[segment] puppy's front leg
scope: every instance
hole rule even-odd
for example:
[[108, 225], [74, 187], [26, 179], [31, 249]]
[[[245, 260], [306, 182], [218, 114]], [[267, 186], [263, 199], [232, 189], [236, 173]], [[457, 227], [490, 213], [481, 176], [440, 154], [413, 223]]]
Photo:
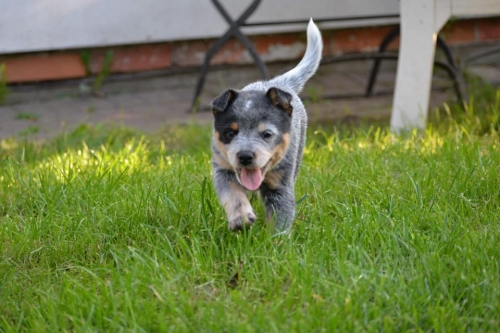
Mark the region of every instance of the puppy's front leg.
[[244, 226], [250, 226], [255, 222], [256, 217], [244, 190], [242, 186], [239, 184], [233, 171], [222, 169], [214, 169], [214, 182], [217, 195], [226, 212], [228, 220], [228, 226], [230, 230], [235, 231], [243, 229]]
[[288, 232], [291, 228], [295, 215], [295, 202], [293, 189], [283, 186], [278, 187], [274, 189], [271, 188], [265, 184], [261, 187], [261, 193], [264, 200], [266, 212], [266, 219], [269, 224], [274, 220], [276, 232]]

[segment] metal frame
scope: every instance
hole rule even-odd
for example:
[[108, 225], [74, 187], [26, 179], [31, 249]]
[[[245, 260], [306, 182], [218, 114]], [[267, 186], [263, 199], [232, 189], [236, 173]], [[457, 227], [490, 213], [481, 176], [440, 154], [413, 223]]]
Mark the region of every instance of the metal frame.
[[[246, 23], [246, 20], [253, 14], [260, 4], [262, 0], [254, 0], [239, 17], [235, 22], [218, 0], [211, 0], [212, 2], [229, 26], [229, 28], [212, 46], [207, 52], [201, 68], [198, 80], [192, 102], [192, 110], [195, 111], [199, 108], [199, 100], [207, 75], [211, 60], [214, 56], [222, 47], [226, 43], [233, 37], [237, 38], [249, 52], [258, 68], [264, 80], [269, 78], [267, 67], [258, 54], [250, 40], [240, 31], [241, 27], [248, 26], [278, 25], [308, 23], [304, 20], [295, 20], [271, 22], [264, 22]], [[368, 59], [375, 59], [364, 94], [350, 94], [345, 96], [349, 98], [356, 97], [369, 97], [374, 95], [373, 91], [377, 78], [380, 65], [382, 60], [398, 60], [398, 55], [394, 53], [386, 53], [387, 46], [400, 34], [400, 26], [395, 26], [383, 39], [379, 47], [378, 52], [370, 54], [353, 54], [326, 58], [322, 60], [322, 64]], [[454, 89], [458, 100], [462, 100], [467, 98], [463, 79], [461, 72], [454, 59], [451, 51], [443, 39], [438, 36], [437, 41], [437, 47], [443, 51], [447, 62], [434, 60], [435, 65], [440, 68], [444, 69], [454, 83]], [[399, 15], [377, 15], [377, 16], [326, 18], [315, 19], [315, 22], [324, 22], [389, 18], [399, 17]], [[324, 98], [338, 98], [342, 96], [324, 96]]]
[[199, 100], [205, 81], [209, 66], [211, 60], [221, 47], [233, 37], [236, 37], [250, 53], [265, 80], [269, 77], [268, 71], [266, 66], [257, 53], [253, 45], [243, 33], [241, 32], [240, 27], [244, 25], [246, 21], [260, 5], [261, 0], [254, 0], [235, 22], [218, 0], [213, 0], [211, 1], [229, 25], [229, 28], [224, 35], [217, 40], [207, 52], [202, 66], [192, 103], [193, 110], [198, 109]]
[[500, 46], [498, 46], [491, 49], [485, 51], [481, 51], [473, 54], [463, 60], [461, 64], [461, 68], [464, 69], [468, 64], [473, 63], [480, 59], [499, 53], [500, 53]]
[[[322, 60], [322, 64], [327, 64], [352, 61], [376, 59], [371, 73], [370, 80], [373, 76], [373, 81], [369, 81], [369, 87], [371, 87], [370, 93], [367, 92], [358, 94], [338, 95], [332, 95], [322, 96], [326, 99], [333, 99], [342, 98], [344, 95], [346, 98], [367, 97], [378, 95], [372, 91], [378, 72], [380, 64], [382, 60], [387, 60], [398, 61], [398, 53], [380, 52], [369, 54], [351, 54], [325, 58]], [[458, 101], [462, 100], [465, 95], [465, 93], [459, 83], [462, 77], [460, 70], [448, 62], [434, 60], [434, 65], [446, 71], [449, 77], [454, 83], [454, 88]]]
[[[446, 63], [441, 61], [435, 60], [434, 63], [437, 66], [446, 70], [451, 80], [453, 80], [455, 93], [456, 93], [458, 101], [467, 99], [467, 94], [461, 70], [455, 61], [451, 50], [443, 39], [438, 34], [436, 42], [437, 47], [443, 51], [446, 59]], [[373, 95], [373, 89], [376, 82], [381, 61], [385, 59], [392, 59], [392, 57], [378, 56], [381, 55], [387, 55], [392, 54], [385, 52], [391, 42], [400, 35], [400, 26], [394, 26], [383, 39], [380, 45], [377, 53], [367, 55], [370, 57], [375, 59], [368, 81], [365, 93], [365, 97], [369, 97]], [[394, 54], [397, 61], [398, 55]]]

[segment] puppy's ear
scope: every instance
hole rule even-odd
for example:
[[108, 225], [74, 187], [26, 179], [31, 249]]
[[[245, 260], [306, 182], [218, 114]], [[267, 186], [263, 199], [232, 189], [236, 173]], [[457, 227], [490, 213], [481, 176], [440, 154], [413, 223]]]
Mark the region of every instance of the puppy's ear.
[[231, 104], [238, 95], [238, 94], [235, 90], [229, 89], [228, 89], [218, 97], [212, 102], [212, 107], [214, 115], [215, 115], [220, 112], [224, 112]]
[[292, 95], [280, 89], [273, 87], [272, 87], [267, 91], [266, 95], [270, 100], [273, 105], [281, 109], [289, 116], [291, 116], [293, 109], [293, 108], [291, 104], [292, 99]]

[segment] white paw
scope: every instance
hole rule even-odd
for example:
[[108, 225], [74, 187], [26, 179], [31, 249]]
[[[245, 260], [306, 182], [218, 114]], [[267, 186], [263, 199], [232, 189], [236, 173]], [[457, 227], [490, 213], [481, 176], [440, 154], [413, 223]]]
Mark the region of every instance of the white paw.
[[234, 231], [238, 231], [243, 229], [243, 228], [252, 226], [253, 224], [256, 220], [256, 216], [253, 211], [249, 211], [235, 217], [229, 220], [228, 226], [229, 230]]

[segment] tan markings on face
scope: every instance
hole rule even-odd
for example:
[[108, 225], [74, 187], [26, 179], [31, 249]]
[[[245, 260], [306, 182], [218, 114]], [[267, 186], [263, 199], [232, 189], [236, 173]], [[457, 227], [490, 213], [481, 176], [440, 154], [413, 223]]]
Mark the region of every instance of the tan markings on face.
[[281, 180], [284, 174], [283, 171], [272, 171], [272, 170], [266, 174], [264, 181], [268, 186], [270, 189], [274, 189], [278, 188]]
[[265, 123], [261, 122], [258, 125], [258, 131], [262, 133], [263, 132], [266, 130], [266, 126]]
[[289, 145], [290, 141], [290, 137], [289, 133], [286, 133], [282, 134], [282, 142], [275, 147], [272, 152], [270, 160], [271, 164], [270, 166], [271, 168], [275, 166], [279, 163], [283, 157]]
[[234, 131], [238, 131], [239, 127], [237, 123], [236, 122], [232, 122], [230, 125], [230, 128]]
[[220, 133], [217, 131], [215, 131], [214, 134], [215, 138], [215, 142], [216, 146], [219, 150], [222, 155], [226, 158], [227, 158], [227, 150], [225, 146], [220, 140]]
[[229, 162], [219, 155], [214, 153], [212, 156], [212, 159], [220, 168], [228, 170], [232, 170], [233, 169]]

